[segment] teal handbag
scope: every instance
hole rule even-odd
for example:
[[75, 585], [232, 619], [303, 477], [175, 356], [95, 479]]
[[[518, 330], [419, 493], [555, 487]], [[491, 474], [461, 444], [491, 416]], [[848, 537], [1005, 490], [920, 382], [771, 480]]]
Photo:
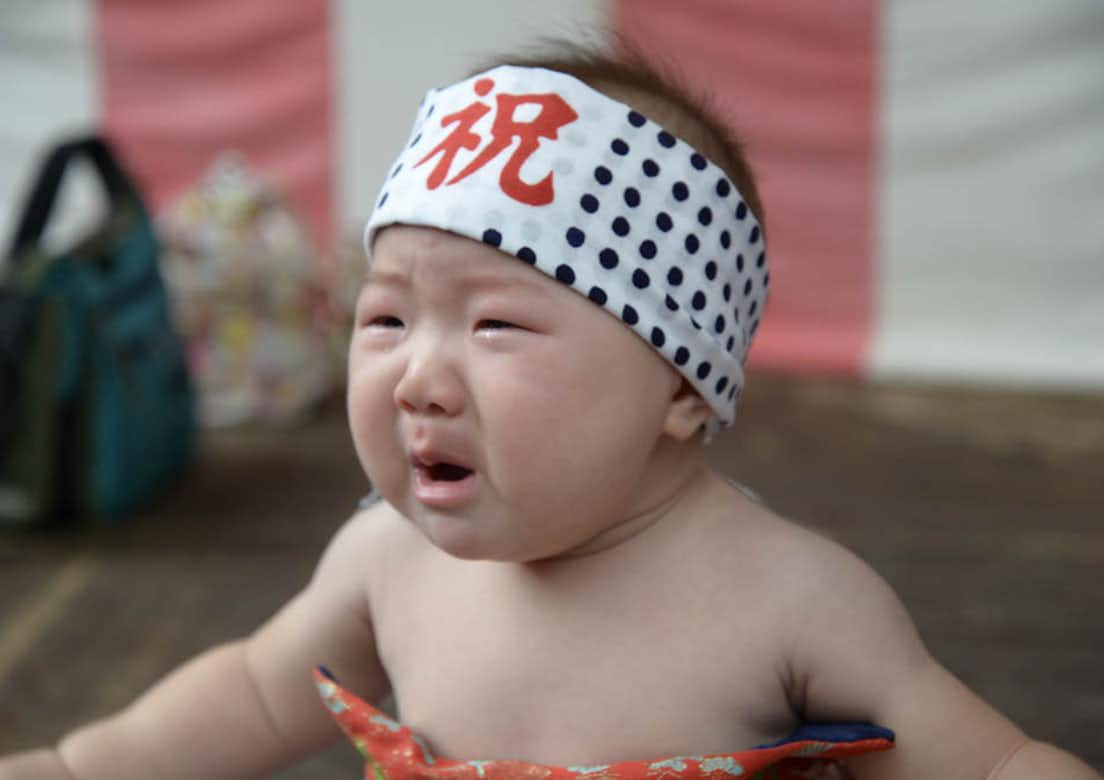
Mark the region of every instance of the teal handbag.
[[[103, 139], [90, 137], [62, 143], [46, 158], [20, 221], [10, 254], [0, 272], [0, 525], [28, 527], [79, 519], [112, 522], [130, 515], [163, 490], [187, 465], [193, 453], [195, 434], [194, 399], [182, 342], [173, 329], [168, 299], [158, 265], [159, 246], [146, 210], [136, 190]], [[93, 233], [62, 253], [51, 255], [42, 250], [41, 239], [68, 164], [77, 157], [90, 159], [103, 183], [109, 207], [107, 217]]]

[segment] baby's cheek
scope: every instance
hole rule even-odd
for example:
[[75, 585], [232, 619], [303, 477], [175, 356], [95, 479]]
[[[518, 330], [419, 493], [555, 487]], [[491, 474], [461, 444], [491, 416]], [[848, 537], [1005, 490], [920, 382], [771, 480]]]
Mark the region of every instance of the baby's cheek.
[[356, 452], [364, 470], [379, 471], [379, 461], [385, 456], [388, 449], [394, 447], [394, 422], [393, 404], [390, 393], [372, 372], [367, 370], [359, 371], [351, 370], [348, 378], [347, 395], [347, 411], [350, 430]]
[[566, 388], [571, 386], [571, 378], [564, 373], [570, 368], [546, 353], [535, 351], [529, 354], [510, 356], [509, 360], [487, 361], [472, 367], [468, 380], [474, 400], [479, 404], [481, 416], [486, 420], [532, 421], [553, 406], [557, 406], [557, 399], [563, 400]]

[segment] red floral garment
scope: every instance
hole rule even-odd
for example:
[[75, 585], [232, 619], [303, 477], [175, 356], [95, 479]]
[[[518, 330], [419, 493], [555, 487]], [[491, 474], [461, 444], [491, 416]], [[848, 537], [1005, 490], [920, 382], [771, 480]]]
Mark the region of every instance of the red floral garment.
[[847, 756], [893, 748], [893, 732], [866, 724], [807, 724], [781, 742], [729, 754], [701, 756], [676, 756], [595, 766], [546, 766], [517, 761], [462, 761], [437, 758], [417, 735], [357, 697], [342, 689], [324, 669], [315, 670], [315, 680], [322, 698], [339, 725], [366, 760], [365, 780], [443, 780], [450, 777], [462, 780], [636, 780], [684, 780], [740, 777], [749, 780], [805, 780], [820, 777], [831, 763]]

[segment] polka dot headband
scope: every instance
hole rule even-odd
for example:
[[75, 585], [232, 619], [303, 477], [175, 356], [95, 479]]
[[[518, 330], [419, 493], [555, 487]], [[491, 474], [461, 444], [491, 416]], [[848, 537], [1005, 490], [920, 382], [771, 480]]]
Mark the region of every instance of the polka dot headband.
[[397, 159], [366, 227], [365, 242], [369, 252], [377, 230], [394, 223], [431, 226], [479, 240], [513, 255], [572, 288], [618, 318], [678, 369], [713, 409], [709, 432], [731, 424], [744, 379], [743, 366], [762, 311], [769, 281], [760, 224], [722, 169], [643, 115], [564, 74], [543, 69], [500, 66], [449, 87], [429, 92], [420, 106], [410, 140]]

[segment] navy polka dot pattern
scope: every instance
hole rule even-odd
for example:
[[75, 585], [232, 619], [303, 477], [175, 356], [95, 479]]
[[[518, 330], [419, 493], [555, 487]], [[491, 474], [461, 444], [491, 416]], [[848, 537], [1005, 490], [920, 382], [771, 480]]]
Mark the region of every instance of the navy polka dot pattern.
[[[566, 75], [545, 70], [505, 66], [426, 95], [408, 142], [390, 169], [364, 235], [369, 252], [376, 230], [397, 223], [432, 226], [479, 240], [571, 287], [591, 302], [607, 310], [677, 368], [710, 405], [715, 414], [708, 431], [731, 424], [744, 381], [743, 369], [752, 336], [759, 327], [769, 279], [761, 225], [727, 175], [706, 157], [638, 111], [609, 98]], [[515, 136], [507, 148], [474, 172], [456, 177], [490, 143], [497, 95], [557, 94], [576, 114], [552, 138], [541, 136], [535, 150], [515, 159], [521, 152]], [[478, 102], [489, 110], [468, 131], [480, 139], [477, 147], [465, 146], [449, 155], [441, 151], [458, 125], [441, 120]], [[513, 176], [513, 192], [549, 184], [551, 201], [537, 205], [517, 199], [505, 184]]]

